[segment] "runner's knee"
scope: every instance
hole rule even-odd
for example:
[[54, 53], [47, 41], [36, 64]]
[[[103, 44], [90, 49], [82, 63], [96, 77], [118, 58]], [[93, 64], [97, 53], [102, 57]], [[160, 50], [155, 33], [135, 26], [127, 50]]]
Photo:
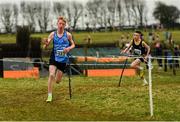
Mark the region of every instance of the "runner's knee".
[[55, 78], [55, 73], [54, 72], [50, 72], [49, 75], [49, 77], [54, 78]]

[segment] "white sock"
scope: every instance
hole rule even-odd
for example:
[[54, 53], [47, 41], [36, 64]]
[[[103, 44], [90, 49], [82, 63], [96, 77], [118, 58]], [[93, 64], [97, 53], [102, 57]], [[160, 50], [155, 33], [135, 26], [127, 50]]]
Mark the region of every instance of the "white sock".
[[143, 80], [144, 84], [148, 84], [145, 78]]
[[52, 96], [52, 93], [48, 93], [48, 96]]
[[139, 66], [139, 69], [141, 70], [145, 69], [143, 67]]

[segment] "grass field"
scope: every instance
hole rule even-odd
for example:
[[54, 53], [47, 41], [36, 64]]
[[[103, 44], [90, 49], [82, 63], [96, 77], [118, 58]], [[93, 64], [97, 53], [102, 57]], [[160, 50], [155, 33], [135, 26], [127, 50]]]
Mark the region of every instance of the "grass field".
[[121, 87], [118, 86], [119, 77], [94, 77], [72, 76], [72, 86], [73, 94], [72, 99], [69, 99], [68, 84], [68, 80], [67, 76], [63, 77], [63, 81], [59, 84], [54, 84], [53, 101], [52, 103], [47, 103], [45, 102], [47, 95], [47, 77], [38, 79], [0, 79], [0, 97], [1, 95], [0, 104], [0, 120], [11, 121], [17, 120], [18, 121], [26, 120], [35, 121], [41, 121], [45, 120], [49, 121], [58, 120], [71, 120], [84, 121], [82, 120], [91, 121], [101, 121], [116, 120], [120, 121], [122, 120], [126, 121], [133, 120], [139, 121], [144, 120], [179, 121], [180, 119], [180, 74], [180, 70], [177, 71], [177, 76], [172, 76], [172, 71], [166, 72], [153, 68], [153, 75], [152, 79], [153, 85], [154, 115], [153, 117], [150, 117], [149, 106], [149, 95], [148, 86], [142, 86], [142, 81], [137, 77], [123, 77]]
[[[91, 37], [92, 41], [92, 43], [108, 43], [117, 42], [115, 41], [120, 40], [122, 34], [126, 36], [128, 33], [130, 36], [130, 40], [132, 37], [132, 35], [134, 31], [120, 31], [116, 32], [96, 32], [94, 33], [90, 32], [92, 33], [84, 32], [78, 32], [80, 33], [74, 32], [72, 33], [74, 37], [74, 39], [76, 43], [76, 44], [80, 44], [84, 43], [84, 39], [88, 37], [89, 36]], [[0, 42], [3, 43], [15, 43], [16, 41], [16, 35], [14, 34], [0, 34]], [[179, 35], [180, 31], [178, 30], [171, 30], [168, 32], [172, 32], [173, 38], [174, 42], [180, 44], [180, 33]], [[39, 33], [39, 34], [37, 33], [35, 34], [31, 34], [31, 37], [35, 37], [46, 38], [48, 37], [49, 33], [45, 33], [43, 34]], [[154, 32], [159, 35], [161, 40], [164, 40], [164, 31], [156, 31], [158, 32]], [[148, 32], [142, 32], [144, 33], [145, 41], [148, 41]]]
[[[153, 82], [154, 117], [150, 117], [149, 106], [149, 95], [148, 86], [142, 86], [142, 81], [137, 77], [123, 77], [121, 87], [118, 86], [119, 77], [93, 77], [73, 76], [72, 79], [73, 96], [72, 99], [69, 99], [68, 87], [68, 80], [67, 76], [63, 77], [63, 82], [59, 84], [54, 85], [53, 99], [53, 103], [47, 103], [45, 102], [47, 95], [47, 77], [42, 78], [38, 79], [0, 79], [0, 121], [41, 121], [45, 120], [49, 121], [58, 120], [68, 120], [75, 121], [73, 120], [82, 121], [84, 120], [89, 121], [106, 121], [110, 120], [125, 121], [139, 121], [143, 120], [170, 121], [180, 121], [180, 68], [176, 71], [177, 76], [173, 76], [172, 71], [165, 72], [154, 67], [152, 80]], [[83, 43], [83, 39], [87, 37], [88, 34], [92, 37], [93, 43], [101, 43], [110, 42], [118, 40], [123, 32], [115, 32], [109, 33], [103, 32], [103, 33], [73, 33], [76, 43]], [[5, 34], [0, 36], [1, 43], [15, 43], [16, 39], [15, 35]], [[180, 38], [179, 31], [172, 31], [174, 39], [180, 43]], [[31, 36], [35, 37], [39, 37], [43, 38], [48, 36], [47, 32], [46, 34], [32, 34]], [[160, 33], [160, 38], [163, 39], [163, 33]], [[147, 33], [144, 34], [147, 36]]]

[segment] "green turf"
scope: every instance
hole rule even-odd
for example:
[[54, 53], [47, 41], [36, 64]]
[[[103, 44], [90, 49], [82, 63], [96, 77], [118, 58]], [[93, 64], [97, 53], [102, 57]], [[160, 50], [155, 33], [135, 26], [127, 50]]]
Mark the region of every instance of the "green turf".
[[0, 42], [3, 43], [16, 43], [16, 35], [14, 34], [0, 34]]
[[154, 116], [150, 118], [149, 105], [149, 95], [148, 86], [142, 86], [142, 82], [137, 76], [133, 77], [123, 77], [121, 87], [118, 86], [119, 77], [92, 77], [72, 76], [72, 93], [73, 95], [71, 100], [69, 99], [68, 84], [68, 80], [67, 76], [63, 76], [63, 81], [59, 84], [54, 84], [53, 101], [52, 103], [46, 103], [45, 101], [47, 97], [47, 77], [38, 79], [0, 79], [0, 97], [1, 95], [0, 104], [0, 120], [11, 121], [24, 121], [28, 120], [33, 121], [41, 121], [48, 120], [46, 121], [61, 120], [71, 120], [84, 121], [82, 120], [91, 121], [107, 121], [111, 120], [124, 121], [139, 121], [144, 120], [179, 121], [180, 119], [180, 75], [180, 70], [177, 71], [178, 76], [172, 76], [172, 71], [166, 72], [153, 68], [153, 75], [152, 79], [153, 83], [152, 89], [153, 87]]
[[[115, 42], [119, 40], [120, 40], [121, 36], [124, 35], [126, 36], [128, 34], [130, 35], [130, 39], [132, 39], [132, 37], [133, 31], [119, 31], [117, 32], [89, 32], [91, 33], [85, 32], [74, 32], [72, 33], [76, 44], [82, 44], [86, 42], [83, 40], [89, 36], [90, 36], [92, 40], [92, 43], [110, 43]], [[16, 35], [14, 34], [0, 34], [0, 42], [3, 43], [15, 43], [16, 41]], [[174, 42], [180, 44], [180, 34], [179, 36], [180, 31], [176, 30], [171, 30], [168, 32], [172, 32], [173, 38]], [[31, 37], [35, 37], [46, 38], [48, 37], [49, 33], [43, 33], [45, 34], [38, 33], [34, 33], [36, 34], [31, 34]], [[159, 35], [161, 40], [164, 40], [164, 31], [156, 31], [155, 33]], [[145, 41], [148, 41], [148, 35], [149, 31], [145, 32], [142, 33], [144, 33]]]
[[[71, 100], [69, 99], [68, 86], [68, 78], [64, 77], [62, 83], [54, 85], [53, 102], [49, 104], [45, 102], [47, 95], [47, 77], [38, 79], [0, 79], [0, 120], [9, 121], [16, 121], [29, 120], [33, 121], [54, 120], [77, 120], [81, 121], [86, 120], [96, 121], [105, 120], [103, 121], [113, 120], [126, 121], [131, 120], [142, 121], [140, 120], [175, 121], [180, 121], [180, 75], [179, 77], [180, 71], [177, 71], [177, 76], [173, 76], [171, 71], [165, 72], [157, 70], [157, 68], [154, 68], [152, 82], [153, 80], [153, 89], [154, 111], [154, 116], [150, 118], [149, 108], [149, 104], [148, 87], [142, 87], [142, 81], [137, 77], [123, 77], [121, 87], [117, 87], [118, 85], [119, 77], [86, 77], [76, 76], [72, 77], [73, 96]], [[122, 33], [126, 32], [112, 32], [112, 33], [73, 33], [75, 39], [77, 43], [83, 43], [83, 39], [87, 37], [88, 34], [92, 37], [93, 42], [98, 43], [111, 42], [119, 39]], [[0, 41], [3, 43], [15, 43], [15, 35], [5, 34], [0, 36]], [[174, 40], [180, 42], [179, 31], [173, 31], [173, 36]], [[48, 34], [32, 34], [31, 36], [43, 38], [48, 36]], [[163, 38], [163, 32], [159, 35]]]

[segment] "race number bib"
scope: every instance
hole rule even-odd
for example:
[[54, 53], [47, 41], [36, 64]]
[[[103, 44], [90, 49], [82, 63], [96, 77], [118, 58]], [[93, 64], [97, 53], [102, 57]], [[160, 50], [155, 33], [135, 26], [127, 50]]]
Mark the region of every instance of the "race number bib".
[[56, 56], [60, 56], [61, 57], [66, 55], [63, 50], [57, 50], [56, 52]]
[[141, 50], [137, 49], [134, 49], [134, 54], [137, 55], [141, 55], [142, 54]]

